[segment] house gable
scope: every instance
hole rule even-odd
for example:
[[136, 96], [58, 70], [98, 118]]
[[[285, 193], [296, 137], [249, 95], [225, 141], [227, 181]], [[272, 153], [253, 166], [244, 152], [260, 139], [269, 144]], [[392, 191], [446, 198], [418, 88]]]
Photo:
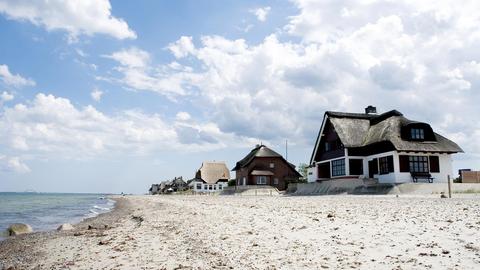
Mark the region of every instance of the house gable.
[[344, 156], [345, 152], [344, 150], [344, 146], [329, 118], [327, 117], [324, 122], [323, 130], [320, 132], [319, 139], [316, 146], [316, 151], [313, 155], [313, 161], [317, 162], [319, 161], [326, 160], [339, 157]]
[[301, 175], [296, 171], [295, 166], [287, 161], [279, 154], [263, 145], [258, 145], [243, 159], [236, 163], [236, 166], [231, 170], [236, 172], [237, 185], [269, 185], [277, 187], [280, 191], [286, 189], [288, 181], [297, 180]]

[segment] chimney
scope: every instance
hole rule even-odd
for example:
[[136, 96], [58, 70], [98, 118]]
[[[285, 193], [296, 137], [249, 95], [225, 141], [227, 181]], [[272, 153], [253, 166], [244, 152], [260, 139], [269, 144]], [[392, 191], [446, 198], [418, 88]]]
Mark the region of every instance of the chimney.
[[369, 106], [365, 108], [365, 113], [368, 114], [376, 114], [377, 112], [376, 107], [375, 107], [371, 105], [369, 105]]

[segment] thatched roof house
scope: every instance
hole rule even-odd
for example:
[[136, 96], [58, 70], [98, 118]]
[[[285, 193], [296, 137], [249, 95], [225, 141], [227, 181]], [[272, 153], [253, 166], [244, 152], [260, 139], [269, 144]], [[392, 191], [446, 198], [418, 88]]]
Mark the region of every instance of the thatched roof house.
[[376, 114], [376, 108], [369, 106], [364, 113], [326, 112], [311, 156], [309, 174], [309, 181], [325, 180], [335, 178], [343, 178], [364, 176], [377, 179], [381, 182], [388, 183], [397, 183], [415, 181], [419, 178], [424, 178], [430, 181], [446, 181], [448, 176], [452, 174], [451, 159], [450, 155], [463, 151], [456, 143], [433, 131], [432, 127], [427, 123], [407, 119], [398, 111], [394, 110], [381, 114]]
[[238, 161], [232, 171], [236, 171], [236, 184], [240, 186], [253, 185], [268, 185], [273, 186], [280, 190], [284, 190], [287, 188], [288, 182], [296, 182], [301, 175], [295, 170], [295, 166], [287, 161], [278, 153], [264, 145], [258, 145], [249, 152], [242, 160]]
[[201, 166], [197, 171], [194, 178], [188, 181], [188, 186], [192, 189], [197, 192], [215, 192], [223, 190], [224, 187], [227, 186], [228, 181], [230, 178], [230, 173], [225, 163], [225, 162], [214, 161], [212, 162], [208, 161], [204, 161]]
[[204, 162], [203, 162], [200, 168], [196, 173], [196, 177], [197, 179], [201, 179], [207, 183], [210, 184], [214, 184], [218, 182], [220, 180], [227, 180], [227, 182], [230, 178], [230, 173], [225, 163], [226, 162], [218, 162], [214, 161], [212, 162], [206, 161]]

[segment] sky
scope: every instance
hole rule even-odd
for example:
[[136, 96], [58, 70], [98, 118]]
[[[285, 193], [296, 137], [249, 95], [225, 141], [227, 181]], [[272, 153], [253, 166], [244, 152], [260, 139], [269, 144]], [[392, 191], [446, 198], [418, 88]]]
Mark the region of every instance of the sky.
[[145, 193], [151, 184], [179, 176], [190, 179], [204, 160], [225, 161], [230, 169], [257, 144], [262, 143], [284, 155], [288, 140], [288, 160], [294, 164], [308, 163], [325, 111], [363, 112], [366, 106], [373, 105], [381, 112], [397, 109], [410, 119], [430, 123], [435, 131], [458, 143], [466, 153], [454, 155], [453, 170], [461, 168], [480, 169], [480, 12], [480, 2], [474, 1], [406, 1], [327, 1], [298, 0], [286, 1], [215, 1], [211, 0], [145, 1], [93, 0], [71, 1], [49, 0], [0, 0], [0, 191], [84, 192]]

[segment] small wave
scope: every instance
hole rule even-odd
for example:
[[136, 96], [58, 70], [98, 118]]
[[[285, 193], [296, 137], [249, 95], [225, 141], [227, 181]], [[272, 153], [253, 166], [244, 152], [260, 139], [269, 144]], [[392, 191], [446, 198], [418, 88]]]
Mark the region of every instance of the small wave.
[[107, 211], [111, 209], [107, 207], [101, 207], [97, 205], [94, 205], [93, 208], [96, 209], [104, 211]]
[[85, 218], [90, 218], [95, 217], [100, 214], [99, 213], [99, 212], [96, 211], [92, 209], [89, 209], [89, 212], [84, 215]]
[[111, 199], [107, 199], [107, 204], [108, 206], [112, 206], [115, 205], [116, 202], [115, 201]]

